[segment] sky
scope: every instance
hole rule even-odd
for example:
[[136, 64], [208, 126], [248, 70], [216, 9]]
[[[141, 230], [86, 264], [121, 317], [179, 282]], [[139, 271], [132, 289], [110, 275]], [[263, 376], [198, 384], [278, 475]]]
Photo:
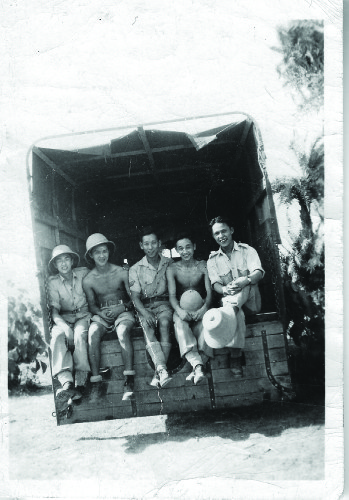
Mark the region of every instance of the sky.
[[[281, 55], [272, 48], [278, 45], [276, 27], [291, 20], [289, 7], [292, 3], [292, 18], [320, 18], [324, 16], [323, 2], [267, 0], [259, 2], [221, 0], [133, 1], [38, 1], [34, 2], [5, 2], [1, 25], [5, 43], [0, 54], [2, 129], [1, 172], [4, 196], [0, 199], [2, 267], [7, 277], [32, 283], [35, 270], [32, 233], [25, 165], [26, 154], [32, 143], [45, 136], [91, 130], [231, 111], [250, 113], [260, 127], [265, 146], [268, 173], [271, 180], [283, 175], [299, 175], [300, 171], [289, 148], [290, 141], [294, 138], [307, 145], [321, 132], [321, 122], [316, 115], [299, 116], [287, 89], [276, 71]], [[277, 215], [282, 233], [287, 235], [287, 219], [279, 206]], [[326, 17], [335, 19], [336, 13], [327, 8]]]

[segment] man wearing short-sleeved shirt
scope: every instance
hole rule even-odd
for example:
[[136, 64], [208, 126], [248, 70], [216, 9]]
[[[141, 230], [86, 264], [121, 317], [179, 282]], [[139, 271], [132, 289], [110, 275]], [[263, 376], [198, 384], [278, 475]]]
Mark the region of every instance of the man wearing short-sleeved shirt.
[[56, 393], [58, 400], [64, 401], [71, 397], [76, 398], [81, 396], [80, 392], [74, 389], [73, 371], [75, 370], [75, 386], [82, 391], [87, 383], [87, 378], [90, 371], [90, 366], [88, 358], [88, 350], [87, 339], [90, 316], [86, 296], [82, 288], [82, 280], [90, 272], [86, 267], [76, 268], [80, 257], [66, 245], [59, 245], [53, 249], [51, 259], [48, 266], [51, 273], [58, 273], [49, 277], [48, 284], [49, 304], [51, 308], [52, 319], [54, 324], [52, 328], [50, 345], [52, 353], [52, 375], [57, 378], [62, 387]]
[[264, 272], [257, 251], [249, 245], [235, 242], [233, 238], [234, 229], [227, 218], [219, 216], [213, 219], [210, 223], [213, 237], [220, 247], [218, 251], [212, 252], [207, 263], [208, 274], [212, 285], [215, 291], [222, 296], [222, 305], [225, 311], [232, 315], [236, 315], [237, 326], [233, 340], [226, 347], [231, 348], [231, 369], [234, 376], [242, 376], [241, 357], [241, 350], [245, 344], [245, 318], [242, 306], [254, 314], [261, 310], [261, 299], [257, 283], [263, 278]]
[[[140, 235], [140, 247], [146, 255], [129, 269], [129, 282], [132, 300], [137, 311], [144, 335], [146, 344], [146, 348], [155, 366], [155, 373], [151, 385], [165, 387], [171, 380], [167, 370], [167, 361], [171, 350], [170, 333], [170, 325], [173, 319], [173, 310], [169, 301], [166, 274], [167, 269], [172, 260], [160, 254], [161, 242], [155, 231], [148, 227]], [[156, 333], [157, 326], [159, 333], [160, 341], [159, 343]]]

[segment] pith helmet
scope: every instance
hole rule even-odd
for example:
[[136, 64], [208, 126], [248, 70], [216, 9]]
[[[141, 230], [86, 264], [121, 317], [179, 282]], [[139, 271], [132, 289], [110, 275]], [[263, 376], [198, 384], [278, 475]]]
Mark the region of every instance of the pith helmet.
[[73, 262], [73, 267], [76, 267], [79, 263], [80, 259], [78, 254], [77, 253], [72, 251], [68, 245], [57, 245], [52, 251], [51, 259], [50, 260], [48, 264], [49, 271], [53, 274], [53, 273], [57, 272], [57, 270], [54, 265], [54, 260], [59, 256], [63, 254], [69, 254], [72, 256]]
[[213, 308], [206, 312], [203, 317], [203, 328], [205, 341], [207, 345], [213, 348], [218, 349], [225, 347], [233, 340], [237, 327], [237, 319], [232, 307], [232, 314], [229, 314], [221, 308]]
[[88, 263], [91, 264], [93, 263], [93, 260], [90, 255], [90, 251], [95, 247], [101, 244], [105, 244], [109, 247], [108, 248], [111, 255], [114, 251], [115, 249], [115, 244], [111, 241], [107, 240], [105, 236], [100, 233], [94, 233], [87, 238], [86, 245], [86, 249], [85, 258]]
[[192, 311], [192, 312], [196, 311], [202, 307], [204, 303], [204, 301], [199, 293], [195, 290], [186, 290], [182, 295], [180, 299], [180, 307], [184, 310], [189, 312]]

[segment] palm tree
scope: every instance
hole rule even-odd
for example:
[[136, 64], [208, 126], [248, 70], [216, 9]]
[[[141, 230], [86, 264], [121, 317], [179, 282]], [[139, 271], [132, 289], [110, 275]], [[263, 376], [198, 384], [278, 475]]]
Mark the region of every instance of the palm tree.
[[324, 283], [324, 236], [323, 232], [324, 220], [324, 148], [323, 139], [319, 138], [314, 143], [309, 154], [299, 151], [294, 142], [290, 145], [296, 154], [303, 173], [302, 177], [277, 179], [272, 185], [273, 191], [288, 208], [295, 202], [298, 204], [301, 224], [299, 231], [293, 238], [292, 251], [282, 247], [281, 255], [282, 267], [285, 288], [286, 310], [288, 317], [288, 333], [295, 343], [307, 352], [303, 355], [303, 361], [310, 372], [310, 378], [324, 382], [324, 312], [325, 306]]

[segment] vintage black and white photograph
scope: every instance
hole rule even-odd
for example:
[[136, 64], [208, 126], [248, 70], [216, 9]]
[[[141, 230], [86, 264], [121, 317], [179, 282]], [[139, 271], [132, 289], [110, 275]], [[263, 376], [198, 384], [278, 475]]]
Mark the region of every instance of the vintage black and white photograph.
[[7, 2], [3, 5], [3, 89], [1, 271], [3, 277], [1, 355], [2, 454], [0, 476], [6, 498], [43, 498], [202, 499], [339, 498], [343, 490], [342, 231], [342, 5], [338, 2], [309, 1], [219, 2], [208, 0], [90, 2], [41, 0], [30, 4]]

